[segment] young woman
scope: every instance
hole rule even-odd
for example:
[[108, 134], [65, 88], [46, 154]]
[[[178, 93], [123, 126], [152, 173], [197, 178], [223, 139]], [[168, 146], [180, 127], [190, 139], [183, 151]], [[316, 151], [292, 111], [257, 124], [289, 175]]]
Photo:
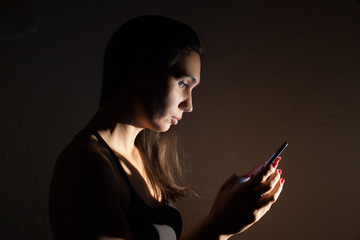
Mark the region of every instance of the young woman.
[[105, 53], [104, 70], [100, 108], [88, 124], [63, 151], [56, 163], [51, 184], [49, 204], [51, 225], [55, 239], [151, 239], [169, 240], [182, 239], [226, 239], [230, 236], [242, 232], [262, 217], [276, 200], [282, 189], [284, 180], [280, 178], [281, 170], [276, 169], [279, 159], [272, 165], [250, 172], [247, 182], [239, 183], [236, 174], [232, 175], [221, 187], [208, 215], [188, 232], [182, 233], [182, 221], [179, 213], [173, 204], [176, 200], [187, 195], [189, 191], [183, 180], [177, 149], [176, 137], [170, 128], [181, 120], [183, 113], [192, 111], [192, 90], [200, 83], [200, 73], [202, 49], [199, 39], [195, 32], [187, 25], [164, 17], [154, 16], [143, 16], [131, 20], [122, 25], [110, 40]]

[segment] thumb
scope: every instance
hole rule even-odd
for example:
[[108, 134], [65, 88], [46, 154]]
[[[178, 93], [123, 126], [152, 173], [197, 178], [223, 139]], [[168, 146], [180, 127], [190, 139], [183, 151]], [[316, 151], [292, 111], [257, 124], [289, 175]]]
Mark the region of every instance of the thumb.
[[255, 175], [261, 171], [264, 166], [265, 166], [266, 162], [263, 162], [261, 163], [256, 166], [245, 175]]
[[222, 185], [220, 188], [220, 190], [223, 190], [232, 188], [232, 187], [234, 184], [237, 178], [237, 174], [232, 174]]

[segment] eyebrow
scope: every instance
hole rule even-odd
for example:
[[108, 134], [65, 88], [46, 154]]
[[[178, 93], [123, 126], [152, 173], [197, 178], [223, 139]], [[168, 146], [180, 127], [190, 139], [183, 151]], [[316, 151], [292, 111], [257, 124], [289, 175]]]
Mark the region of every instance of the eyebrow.
[[192, 75], [188, 74], [181, 70], [174, 69], [170, 69], [170, 71], [168, 73], [173, 76], [177, 78], [184, 77], [190, 78], [191, 80], [194, 84], [198, 81], [198, 85], [200, 84], [200, 80], [199, 82], [198, 79]]
[[194, 76], [190, 75], [184, 75], [184, 77], [187, 77], [191, 79], [194, 84], [195, 82], [196, 84], [197, 80]]

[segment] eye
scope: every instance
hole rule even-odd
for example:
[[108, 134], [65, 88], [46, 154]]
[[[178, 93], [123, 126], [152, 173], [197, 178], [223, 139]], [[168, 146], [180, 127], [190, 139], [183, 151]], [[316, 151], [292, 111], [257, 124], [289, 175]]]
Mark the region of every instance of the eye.
[[190, 86], [183, 81], [179, 81], [179, 86], [182, 88], [186, 88]]

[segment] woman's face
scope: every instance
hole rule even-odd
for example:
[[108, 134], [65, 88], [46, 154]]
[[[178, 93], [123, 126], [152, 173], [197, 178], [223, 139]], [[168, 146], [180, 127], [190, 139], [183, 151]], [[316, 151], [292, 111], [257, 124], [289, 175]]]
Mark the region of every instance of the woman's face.
[[[181, 119], [184, 112], [190, 112], [193, 110], [192, 95], [192, 90], [200, 83], [200, 71], [201, 67], [200, 56], [195, 52], [184, 57], [170, 69], [168, 73], [162, 76], [158, 74], [154, 76], [161, 79], [158, 81], [149, 79], [155, 84], [149, 88], [150, 94], [153, 96], [150, 101], [144, 103], [146, 111], [145, 115], [147, 116], [145, 121], [142, 121], [145, 128], [152, 129], [150, 130], [163, 132], [168, 130], [171, 125], [176, 125]], [[160, 82], [167, 83], [161, 86]]]

